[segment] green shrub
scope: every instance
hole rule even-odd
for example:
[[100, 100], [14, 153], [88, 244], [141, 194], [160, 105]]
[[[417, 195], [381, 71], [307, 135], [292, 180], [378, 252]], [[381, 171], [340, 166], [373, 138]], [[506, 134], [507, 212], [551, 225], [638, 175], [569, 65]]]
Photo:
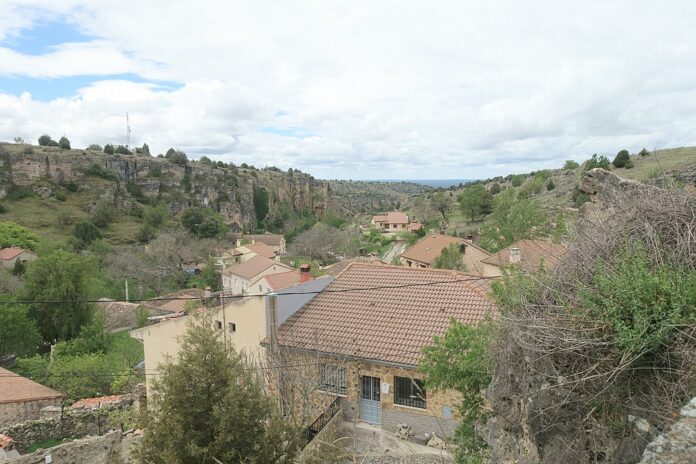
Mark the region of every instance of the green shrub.
[[12, 184], [9, 188], [5, 197], [7, 200], [16, 201], [34, 196], [34, 191], [30, 187], [26, 186], [20, 186]]
[[97, 144], [91, 144], [85, 149], [89, 150], [102, 152], [103, 148], [101, 145]]
[[94, 223], [87, 221], [83, 221], [75, 225], [72, 235], [76, 241], [75, 244], [77, 249], [83, 249], [96, 240], [101, 239], [102, 235]]
[[26, 146], [22, 149], [22, 153], [26, 155], [29, 155], [34, 153], [34, 148], [31, 146]]
[[589, 196], [585, 193], [581, 191], [580, 191], [576, 186], [571, 195], [571, 198], [575, 207], [579, 207], [585, 203], [589, 201]]
[[677, 268], [662, 261], [656, 264], [651, 261], [642, 242], [631, 242], [626, 245], [612, 262], [600, 261], [596, 264], [591, 288], [581, 292], [582, 298], [592, 315], [602, 320], [616, 335], [616, 344], [629, 356], [642, 355], [660, 350], [668, 341], [672, 334], [696, 321], [696, 314], [693, 310], [696, 306], [696, 272], [688, 269]]
[[612, 163], [615, 167], [619, 168], [627, 166], [626, 165], [626, 163], [630, 162], [630, 155], [628, 151], [624, 149], [624, 150], [619, 151]]
[[47, 134], [42, 134], [38, 139], [38, 144], [41, 146], [48, 146], [49, 142], [53, 139]]
[[511, 183], [513, 187], [518, 187], [522, 185], [526, 176], [522, 175], [513, 175], [511, 178]]
[[156, 237], [156, 232], [154, 228], [148, 224], [145, 224], [140, 227], [136, 233], [136, 240], [141, 243], [147, 243]]
[[106, 144], [103, 149], [103, 152], [106, 154], [113, 155], [115, 151], [114, 148], [115, 147], [111, 144]]
[[94, 163], [85, 170], [85, 174], [98, 177], [109, 180], [117, 180], [116, 174], [106, 169], [104, 165], [98, 163]]
[[98, 227], [106, 227], [115, 221], [117, 216], [117, 212], [112, 204], [106, 200], [103, 199], [98, 201], [93, 210], [90, 216], [90, 220]]
[[0, 222], [0, 248], [13, 247], [17, 247], [32, 250], [36, 250], [39, 244], [39, 238], [35, 233], [24, 227], [12, 222]]
[[554, 180], [549, 180], [546, 185], [547, 191], [551, 191], [555, 189], [555, 185], [553, 181]]
[[500, 193], [501, 189], [501, 187], [499, 183], [498, 182], [494, 182], [491, 186], [489, 190], [490, 194], [493, 195]]
[[66, 189], [71, 192], [77, 192], [79, 189], [79, 185], [74, 181], [67, 181], [62, 184], [62, 186]]
[[600, 168], [608, 170], [610, 169], [611, 163], [609, 159], [604, 155], [598, 156], [597, 154], [593, 154], [591, 158], [585, 162], [584, 171], [588, 171], [595, 168]]
[[66, 200], [66, 198], [67, 198], [65, 194], [61, 192], [56, 192], [55, 195], [56, 200], [61, 201], [61, 202]]
[[59, 147], [59, 143], [58, 142], [54, 140], [50, 140], [47, 144], [47, 146], [52, 147]]
[[130, 155], [132, 154], [131, 152], [126, 146], [122, 145], [118, 145], [114, 150], [115, 153], [120, 154], [126, 155]]
[[567, 160], [564, 164], [563, 169], [567, 170], [574, 169], [575, 169], [580, 166], [579, 165], [576, 161], [571, 160]]
[[59, 142], [58, 143], [61, 149], [69, 150], [71, 149], [70, 142], [68, 138], [64, 136], [62, 136], [59, 140]]
[[643, 148], [639, 153], [640, 156], [643, 157], [647, 156], [651, 153], [645, 148]]

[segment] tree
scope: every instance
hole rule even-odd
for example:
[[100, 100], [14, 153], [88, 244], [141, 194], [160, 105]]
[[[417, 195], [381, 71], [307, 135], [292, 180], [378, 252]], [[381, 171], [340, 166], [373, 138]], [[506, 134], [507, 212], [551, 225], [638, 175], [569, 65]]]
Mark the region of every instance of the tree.
[[106, 144], [103, 149], [103, 152], [106, 154], [113, 155], [115, 151], [114, 146], [111, 144]]
[[48, 134], [44, 134], [38, 138], [38, 142], [40, 146], [48, 146], [52, 139], [51, 138]]
[[59, 147], [59, 143], [58, 142], [54, 140], [50, 140], [47, 144], [47, 146], [52, 147]]
[[443, 248], [441, 254], [435, 258], [434, 267], [440, 269], [447, 269], [461, 271], [465, 271], [468, 269], [462, 259], [463, 257], [460, 247], [456, 244], [451, 244], [445, 248]]
[[74, 226], [72, 235], [73, 235], [76, 249], [84, 249], [96, 240], [102, 239], [102, 234], [95, 225], [95, 224], [89, 221], [82, 221]]
[[59, 143], [60, 148], [65, 150], [69, 150], [71, 149], [70, 142], [68, 138], [64, 136], [62, 136], [59, 140], [58, 145]]
[[568, 170], [572, 169], [576, 169], [579, 165], [576, 161], [572, 160], [567, 160], [564, 165], [563, 168], [563, 169]]
[[587, 171], [596, 168], [609, 169], [611, 164], [608, 158], [604, 155], [598, 156], [597, 154], [593, 154], [591, 158], [585, 162], [584, 171]]
[[211, 290], [215, 292], [222, 290], [222, 282], [221, 273], [214, 258], [210, 257], [207, 262], [205, 267], [201, 273], [201, 279], [206, 287], [210, 287]]
[[479, 432], [480, 426], [485, 423], [484, 402], [481, 393], [490, 384], [494, 366], [494, 361], [489, 348], [494, 337], [494, 326], [490, 320], [481, 321], [476, 327], [453, 320], [450, 326], [443, 336], [434, 338], [432, 345], [423, 348], [423, 355], [419, 369], [427, 374], [426, 388], [436, 390], [443, 389], [456, 390], [462, 394], [462, 402], [459, 406], [462, 420], [455, 433], [455, 439], [458, 445], [457, 454], [457, 462], [484, 462], [475, 458], [482, 456], [486, 447], [486, 442]]
[[90, 144], [87, 148], [87, 150], [99, 151], [100, 153], [103, 149], [102, 146], [98, 144]]
[[547, 191], [551, 191], [555, 189], [555, 185], [553, 181], [553, 180], [550, 179], [547, 183], [546, 185]]
[[649, 152], [646, 148], [642, 148], [639, 154], [642, 157], [649, 156], [650, 153]]
[[17, 247], [31, 250], [35, 250], [39, 244], [39, 237], [28, 229], [15, 223], [9, 222], [0, 222], [0, 248], [13, 247]]
[[19, 144], [20, 145], [25, 144], [25, 140], [20, 136], [16, 136], [18, 137], [14, 137], [14, 140], [15, 144]]
[[15, 306], [0, 301], [0, 360], [8, 355], [26, 356], [35, 354], [41, 341], [41, 337], [34, 321], [27, 314], [26, 308], [19, 306]]
[[130, 150], [126, 146], [122, 145], [118, 145], [114, 150], [115, 153], [120, 154], [128, 155], [132, 154]]
[[166, 153], [164, 157], [169, 160], [173, 163], [183, 166], [187, 164], [188, 160], [187, 156], [185, 152], [178, 150], [173, 149], [175, 148], [170, 148]]
[[141, 150], [142, 154], [143, 154], [147, 156], [151, 156], [150, 150], [148, 145], [147, 143], [143, 143]]
[[268, 193], [266, 189], [254, 187], [253, 192], [253, 203], [256, 217], [258, 224], [262, 224], [266, 218], [268, 214], [269, 208], [269, 200]]
[[511, 179], [511, 184], [513, 187], [517, 187], [521, 186], [524, 181], [526, 177], [525, 175], [513, 175]]
[[263, 391], [261, 378], [230, 345], [222, 343], [220, 332], [212, 329], [212, 322], [208, 317], [200, 316], [189, 323], [189, 328], [182, 338], [177, 361], [170, 359], [160, 369], [161, 373], [153, 383], [154, 396], [148, 402], [151, 407], [149, 421], [140, 447], [135, 454], [142, 464], [154, 462], [169, 464], [201, 463], [212, 464], [216, 462], [233, 463], [291, 463], [300, 447], [301, 439], [297, 429], [284, 420], [277, 412], [274, 400]]
[[182, 212], [180, 218], [181, 224], [192, 234], [202, 238], [209, 238], [220, 237], [227, 231], [227, 227], [221, 215], [209, 208], [189, 207]]
[[432, 194], [430, 200], [433, 208], [441, 214], [444, 221], [448, 220], [447, 219], [447, 215], [450, 210], [450, 202], [449, 198], [445, 196], [444, 192], [437, 192]]
[[539, 234], [538, 230], [545, 222], [543, 211], [536, 201], [529, 199], [519, 199], [515, 190], [509, 189], [497, 196], [492, 214], [488, 217], [489, 221], [482, 229], [482, 246], [492, 252], [497, 251], [519, 240], [532, 238]]
[[625, 167], [627, 163], [628, 163], [632, 160], [630, 160], [630, 155], [628, 151], [624, 149], [624, 150], [619, 151], [612, 163], [614, 166], [618, 168]]
[[19, 293], [19, 299], [35, 302], [29, 305], [28, 314], [36, 322], [45, 341], [68, 340], [76, 337], [83, 326], [91, 321], [93, 313], [92, 305], [83, 301], [89, 299], [90, 280], [95, 271], [95, 266], [91, 259], [75, 255], [62, 250], [57, 250], [52, 253], [38, 258], [30, 264], [25, 275], [24, 284]]
[[500, 193], [501, 189], [501, 187], [499, 183], [498, 182], [494, 182], [491, 186], [489, 190], [490, 194], [493, 195]]
[[136, 233], [136, 240], [141, 243], [147, 243], [156, 237], [156, 231], [151, 225], [147, 224], [143, 224]]
[[468, 216], [473, 221], [481, 217], [482, 214], [490, 213], [491, 209], [492, 199], [491, 193], [487, 191], [485, 187], [479, 183], [465, 188], [459, 197], [459, 204], [463, 213]]

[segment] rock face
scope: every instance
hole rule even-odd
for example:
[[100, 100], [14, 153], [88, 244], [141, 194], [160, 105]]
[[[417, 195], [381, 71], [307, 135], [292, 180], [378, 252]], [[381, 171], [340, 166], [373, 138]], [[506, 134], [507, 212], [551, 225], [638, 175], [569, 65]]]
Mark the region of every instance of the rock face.
[[647, 446], [640, 464], [691, 464], [696, 462], [696, 398], [694, 398], [681, 410], [679, 419], [666, 434], [661, 435]]
[[[283, 208], [299, 211], [305, 209], [314, 211], [317, 207], [332, 207], [333, 200], [327, 183], [300, 172], [281, 172], [272, 170], [220, 169], [195, 162], [190, 162], [184, 166], [172, 163], [168, 159], [134, 155], [109, 155], [92, 151], [70, 150], [48, 147], [35, 147], [0, 144], [0, 199], [6, 196], [12, 188], [29, 187], [41, 195], [52, 195], [52, 186], [72, 182], [82, 186], [99, 181], [99, 191], [128, 198], [127, 191], [133, 192], [135, 187], [141, 195], [150, 198], [157, 198], [167, 203], [172, 211], [177, 212], [187, 206], [196, 204], [213, 208], [222, 214], [233, 228], [252, 227], [256, 221], [253, 200], [254, 189], [264, 189], [268, 192], [269, 204], [269, 217], [274, 217]], [[93, 173], [102, 171], [104, 180]]]

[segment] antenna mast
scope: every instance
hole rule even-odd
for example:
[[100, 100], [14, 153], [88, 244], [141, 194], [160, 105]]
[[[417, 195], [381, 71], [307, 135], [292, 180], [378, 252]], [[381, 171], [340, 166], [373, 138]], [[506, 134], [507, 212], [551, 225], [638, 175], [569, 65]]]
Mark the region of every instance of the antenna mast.
[[126, 113], [127, 133], [127, 139], [126, 148], [130, 149], [131, 135], [131, 131], [129, 123], [129, 116], [127, 111]]

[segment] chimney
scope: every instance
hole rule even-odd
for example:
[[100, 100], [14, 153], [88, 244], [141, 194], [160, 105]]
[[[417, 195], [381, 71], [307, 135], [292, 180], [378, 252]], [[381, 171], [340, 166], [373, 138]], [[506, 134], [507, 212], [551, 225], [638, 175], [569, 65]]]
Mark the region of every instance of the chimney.
[[468, 236], [467, 234], [466, 240], [471, 243], [473, 243], [473, 236], [474, 235], [470, 234]]
[[301, 273], [300, 282], [304, 283], [312, 279], [311, 272], [311, 265], [309, 264], [302, 264], [300, 267], [300, 275]]
[[512, 263], [516, 263], [520, 262], [521, 258], [521, 253], [519, 248], [515, 247], [509, 249], [509, 262]]

